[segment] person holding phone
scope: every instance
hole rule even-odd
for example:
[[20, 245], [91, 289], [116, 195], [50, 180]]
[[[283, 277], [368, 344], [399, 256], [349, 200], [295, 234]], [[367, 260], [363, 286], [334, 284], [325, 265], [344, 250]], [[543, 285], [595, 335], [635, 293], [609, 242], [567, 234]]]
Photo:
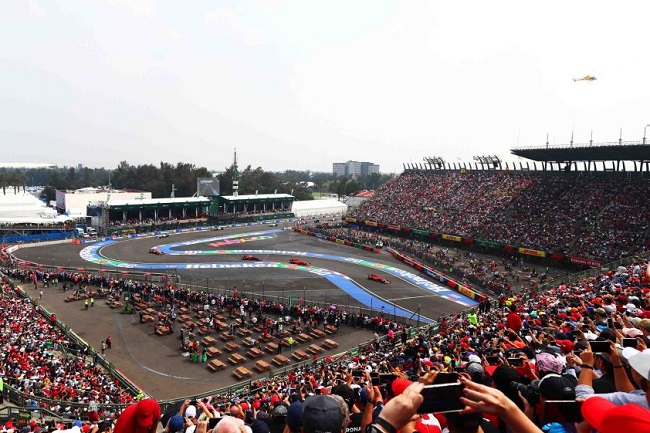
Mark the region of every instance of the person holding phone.
[[611, 358], [614, 370], [614, 376], [617, 392], [602, 394], [595, 394], [593, 387], [593, 372], [594, 354], [590, 348], [582, 352], [580, 356], [582, 363], [578, 384], [576, 388], [576, 397], [580, 399], [585, 399], [597, 395], [617, 405], [621, 405], [631, 403], [637, 404], [646, 408], [650, 408], [650, 404], [648, 400], [647, 393], [650, 389], [650, 351], [646, 350], [642, 352], [635, 351], [628, 357], [628, 363], [632, 368], [631, 372], [634, 380], [639, 389], [637, 390], [630, 381], [624, 369], [623, 365], [613, 342], [611, 342], [611, 350], [609, 354]]
[[542, 431], [527, 417], [525, 413], [518, 408], [514, 402], [497, 389], [487, 386], [475, 383], [462, 376], [461, 381], [465, 386], [464, 397], [459, 398], [465, 407], [459, 414], [467, 414], [475, 412], [484, 413], [495, 415], [500, 419], [509, 427], [511, 431], [519, 433], [541, 433]]

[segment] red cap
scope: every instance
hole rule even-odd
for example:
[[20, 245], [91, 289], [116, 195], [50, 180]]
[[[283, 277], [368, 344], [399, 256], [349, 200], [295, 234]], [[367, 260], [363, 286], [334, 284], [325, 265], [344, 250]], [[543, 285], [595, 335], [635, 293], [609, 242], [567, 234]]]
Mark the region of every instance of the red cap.
[[157, 423], [161, 415], [160, 406], [154, 399], [145, 399], [126, 408], [118, 418], [115, 426], [114, 433], [148, 433], [153, 424]]
[[399, 378], [394, 379], [391, 386], [392, 388], [393, 394], [396, 396], [400, 395], [405, 389], [413, 383], [413, 382], [410, 381], [406, 379], [397, 377]]
[[609, 401], [599, 397], [590, 397], [582, 405], [581, 412], [585, 420], [600, 433], [618, 433], [622, 431], [638, 432], [645, 431], [650, 423], [650, 410], [644, 408], [636, 404], [628, 404], [617, 406]]
[[559, 343], [558, 344], [561, 348], [564, 354], [568, 354], [572, 351], [574, 347], [574, 343], [572, 341], [568, 340], [561, 340], [557, 342]]

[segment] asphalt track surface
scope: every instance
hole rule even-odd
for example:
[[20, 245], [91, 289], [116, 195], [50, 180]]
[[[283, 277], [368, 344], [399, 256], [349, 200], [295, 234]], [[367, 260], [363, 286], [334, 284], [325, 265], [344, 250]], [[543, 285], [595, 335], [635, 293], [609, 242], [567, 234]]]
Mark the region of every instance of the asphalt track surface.
[[[43, 289], [46, 294], [41, 302], [90, 344], [97, 348], [105, 337], [110, 335], [114, 342], [112, 350], [107, 351], [107, 356], [116, 367], [148, 393], [157, 398], [171, 398], [190, 395], [235, 383], [236, 379], [224, 372], [215, 374], [188, 362], [180, 354], [178, 337], [154, 337], [152, 326], [139, 324], [136, 315], [125, 315], [111, 309], [100, 301], [91, 309], [85, 312], [80, 302], [66, 303], [62, 300], [68, 295], [53, 287]], [[245, 293], [262, 293], [266, 296], [287, 296], [353, 307], [361, 304], [322, 276], [287, 268], [185, 269], [184, 265], [191, 263], [225, 263], [242, 264], [241, 254], [154, 255], [149, 253], [150, 248], [172, 243], [187, 242], [252, 231], [250, 226], [216, 231], [201, 231], [181, 233], [162, 239], [155, 237], [122, 240], [101, 248], [98, 253], [106, 259], [132, 263], [175, 264], [171, 273], [177, 273], [183, 282], [204, 290], [223, 292], [234, 287]], [[409, 311], [420, 310], [421, 315], [431, 319], [466, 308], [462, 305], [442, 298], [393, 275], [351, 263], [308, 257], [302, 257], [313, 266], [336, 271], [349, 277], [371, 294]], [[415, 270], [400, 262], [384, 251], [379, 254], [341, 245], [290, 231], [286, 230], [246, 241], [197, 243], [187, 247], [174, 247], [178, 252], [186, 249], [206, 251], [248, 249], [318, 253], [361, 259], [387, 265], [417, 274]], [[89, 246], [67, 243], [19, 249], [15, 254], [18, 258], [50, 266], [96, 269], [97, 265], [81, 259], [80, 252]], [[371, 334], [342, 327], [336, 338], [341, 347], [331, 353], [336, 353], [370, 339]], [[280, 262], [288, 264], [291, 255], [283, 255], [258, 253], [264, 262]], [[371, 271], [389, 279], [392, 283], [387, 285], [368, 280], [367, 275]], [[104, 269], [113, 269], [104, 264]], [[386, 310], [389, 317], [393, 312]], [[34, 290], [27, 286], [26, 291]]]

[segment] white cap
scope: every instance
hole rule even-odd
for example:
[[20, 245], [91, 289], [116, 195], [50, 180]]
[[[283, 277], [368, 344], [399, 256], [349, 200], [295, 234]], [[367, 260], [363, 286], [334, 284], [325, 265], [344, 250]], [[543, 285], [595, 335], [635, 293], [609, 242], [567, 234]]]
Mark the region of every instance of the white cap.
[[650, 350], [647, 349], [642, 352], [637, 353], [629, 358], [628, 361], [631, 367], [644, 378], [647, 380], [650, 380]]
[[195, 406], [194, 405], [190, 405], [186, 408], [184, 416], [188, 418], [194, 418], [196, 415], [197, 411]]

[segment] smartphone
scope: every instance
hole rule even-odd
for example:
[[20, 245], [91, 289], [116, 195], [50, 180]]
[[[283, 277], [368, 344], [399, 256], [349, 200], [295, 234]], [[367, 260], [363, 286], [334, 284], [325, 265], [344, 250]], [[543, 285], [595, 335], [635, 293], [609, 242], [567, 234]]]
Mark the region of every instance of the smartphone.
[[352, 376], [355, 377], [364, 377], [364, 370], [356, 370], [352, 371]]
[[487, 363], [490, 365], [498, 365], [499, 356], [486, 356]]
[[622, 338], [622, 347], [631, 347], [636, 348], [638, 343], [637, 339], [635, 338]]
[[592, 352], [597, 353], [609, 353], [611, 348], [610, 343], [610, 341], [591, 341], [589, 342]]
[[395, 374], [391, 373], [380, 373], [378, 378], [379, 380], [379, 385], [390, 384], [398, 377]]
[[519, 367], [523, 366], [523, 359], [521, 358], [515, 357], [513, 358], [507, 358], [508, 363], [512, 366], [515, 367]]
[[463, 395], [464, 384], [460, 383], [455, 383], [451, 384], [431, 385], [425, 387], [420, 391], [423, 397], [423, 401], [417, 411], [418, 414], [434, 413], [455, 412], [462, 410], [465, 406], [460, 400]]
[[215, 428], [218, 423], [221, 419], [222, 418], [209, 418], [208, 423], [207, 429], [210, 430]]
[[554, 422], [563, 423], [574, 423], [583, 421], [583, 418], [581, 414], [581, 408], [582, 402], [571, 400], [548, 400], [544, 402], [543, 409], [543, 424]]
[[446, 373], [442, 372], [437, 374], [435, 379], [433, 383], [433, 385], [444, 384], [456, 383], [457, 382], [459, 377], [459, 373], [455, 372], [450, 372]]

